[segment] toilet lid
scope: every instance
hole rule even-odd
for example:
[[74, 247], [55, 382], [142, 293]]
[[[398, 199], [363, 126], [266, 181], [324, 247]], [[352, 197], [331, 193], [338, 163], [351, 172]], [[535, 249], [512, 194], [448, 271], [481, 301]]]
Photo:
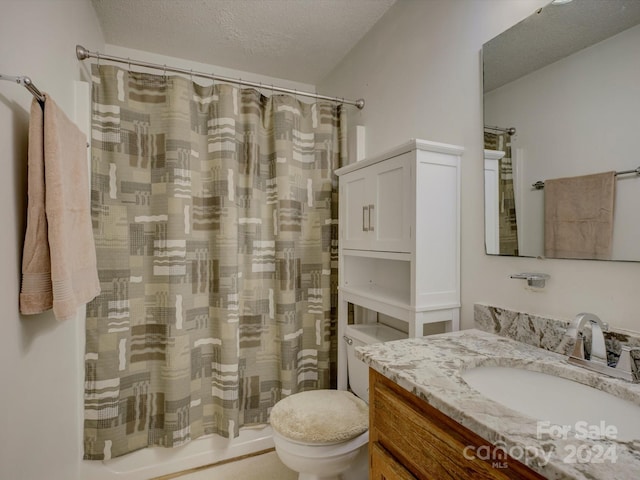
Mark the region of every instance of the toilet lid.
[[279, 401], [271, 410], [270, 421], [272, 427], [280, 434], [288, 439], [304, 443], [336, 443], [348, 440], [365, 432], [368, 428], [368, 406], [364, 401], [347, 391], [335, 390], [314, 390], [294, 394]]

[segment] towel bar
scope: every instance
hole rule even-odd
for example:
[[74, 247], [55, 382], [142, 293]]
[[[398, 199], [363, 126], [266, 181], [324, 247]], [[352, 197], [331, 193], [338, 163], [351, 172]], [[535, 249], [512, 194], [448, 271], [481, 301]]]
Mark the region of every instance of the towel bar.
[[[640, 167], [637, 167], [639, 168], [628, 170], [615, 172], [615, 176], [623, 175], [628, 174], [633, 174], [640, 175]], [[544, 181], [539, 180], [537, 181], [531, 185], [534, 189], [538, 190], [543, 189], [545, 185]]]

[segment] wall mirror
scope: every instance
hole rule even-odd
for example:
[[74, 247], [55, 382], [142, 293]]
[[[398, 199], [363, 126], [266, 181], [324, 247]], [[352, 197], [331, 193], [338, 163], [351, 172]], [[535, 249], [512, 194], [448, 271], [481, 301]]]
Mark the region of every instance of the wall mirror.
[[[487, 254], [536, 257], [640, 261], [640, 0], [556, 0], [483, 45], [485, 166], [485, 238]], [[616, 171], [607, 175], [584, 176]], [[555, 248], [563, 242], [570, 245]]]

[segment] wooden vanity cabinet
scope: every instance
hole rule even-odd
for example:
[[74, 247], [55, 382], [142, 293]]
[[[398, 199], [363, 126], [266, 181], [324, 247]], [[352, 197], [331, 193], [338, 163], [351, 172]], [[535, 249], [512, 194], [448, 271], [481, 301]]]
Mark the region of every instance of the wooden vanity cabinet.
[[[369, 445], [370, 459], [370, 480], [408, 480], [412, 479], [427, 480], [458, 479], [462, 480], [501, 479], [543, 479], [543, 477], [515, 459], [509, 457], [476, 434], [453, 420], [418, 397], [410, 393], [374, 370], [370, 368], [370, 441]], [[472, 446], [466, 450], [472, 453], [478, 446], [490, 446], [492, 453], [489, 460], [465, 458], [464, 452], [466, 446]]]

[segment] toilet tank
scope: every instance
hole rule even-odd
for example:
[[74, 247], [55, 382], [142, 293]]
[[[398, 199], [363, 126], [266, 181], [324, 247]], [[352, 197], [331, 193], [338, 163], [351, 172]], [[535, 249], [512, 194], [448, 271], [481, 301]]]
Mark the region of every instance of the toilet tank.
[[368, 375], [368, 365], [356, 358], [355, 353], [355, 347], [407, 338], [407, 334], [401, 331], [380, 323], [368, 324], [348, 325], [345, 330], [344, 340], [347, 344], [347, 359], [348, 377], [349, 385], [353, 393], [368, 403], [368, 392], [369, 388]]

